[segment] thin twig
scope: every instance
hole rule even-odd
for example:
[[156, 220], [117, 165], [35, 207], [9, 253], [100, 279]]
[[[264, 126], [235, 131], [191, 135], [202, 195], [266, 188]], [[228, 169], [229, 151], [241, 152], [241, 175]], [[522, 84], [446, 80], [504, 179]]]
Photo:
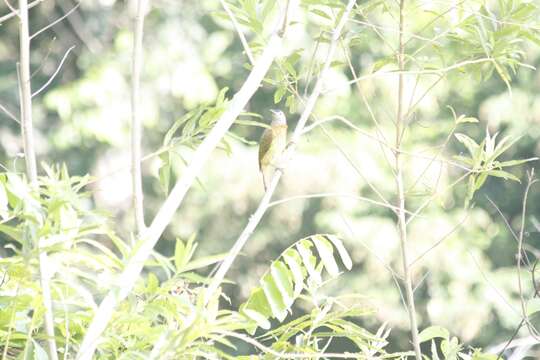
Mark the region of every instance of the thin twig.
[[521, 266], [523, 254], [523, 239], [525, 227], [525, 222], [527, 205], [528, 195], [530, 189], [533, 184], [537, 182], [537, 179], [534, 178], [534, 167], [528, 174], [528, 179], [523, 198], [522, 204], [521, 221], [521, 225], [518, 237], [517, 271], [518, 284], [519, 296], [521, 306], [522, 316], [529, 331], [530, 335], [534, 337], [536, 340], [540, 341], [540, 337], [538, 332], [534, 326], [530, 323], [527, 312], [526, 304], [523, 293], [523, 288], [521, 274]]
[[480, 266], [480, 265], [470, 250], [466, 250], [473, 261], [473, 262], [484, 279], [490, 287], [494, 290], [497, 295], [509, 309], [513, 312], [519, 317], [521, 318], [520, 311], [513, 306], [505, 297], [499, 290], [495, 285], [487, 276]]
[[447, 233], [444, 235], [437, 241], [433, 244], [410, 263], [410, 266], [413, 267], [415, 263], [419, 261], [430, 252], [437, 247], [443, 242], [447, 239], [463, 225], [467, 219], [469, 215], [468, 211], [466, 215], [466, 216]]
[[[379, 122], [376, 117], [359, 82], [355, 83], [358, 92], [366, 108], [375, 127], [377, 134], [384, 142], [384, 144], [389, 144], [380, 126]], [[346, 58], [349, 68], [353, 78], [357, 78], [357, 74], [355, 70], [348, 50], [341, 41], [342, 48]], [[379, 143], [382, 154], [386, 161], [394, 176], [395, 176], [394, 170], [391, 163], [386, 151], [382, 148], [383, 143]]]
[[134, 21], [134, 35], [133, 44], [132, 67], [131, 96], [131, 166], [132, 200], [134, 208], [136, 234], [140, 234], [145, 228], [143, 196], [142, 180], [141, 159], [142, 124], [141, 117], [141, 111], [139, 107], [140, 101], [140, 79], [143, 60], [143, 46], [142, 48], [144, 26], [145, 10], [143, 6], [145, 0], [137, 0], [137, 10]]
[[406, 306], [404, 297], [400, 287], [398, 279], [402, 281], [402, 277], [399, 274], [395, 272], [391, 265], [385, 262], [376, 251], [375, 251], [359, 237], [356, 237], [355, 233], [352, 227], [344, 216], [340, 214], [342, 220], [353, 237], [358, 238], [359, 242], [385, 267], [390, 273], [395, 283], [401, 298], [403, 305]]
[[18, 123], [20, 123], [19, 119], [14, 115], [4, 106], [0, 104], [0, 110], [2, 110], [9, 118]]
[[[327, 192], [327, 193], [308, 194], [304, 195], [293, 196], [271, 202], [268, 205], [268, 207], [276, 206], [290, 201], [308, 199], [318, 198], [337, 197], [341, 197], [350, 198], [358, 200], [367, 202], [371, 204], [387, 208], [394, 211], [399, 210], [396, 206], [378, 201], [365, 197], [352, 194], [344, 193]], [[406, 213], [412, 214], [410, 211]]]
[[31, 40], [43, 32], [47, 30], [63, 20], [76, 10], [80, 5], [80, 3], [77, 3], [72, 9], [62, 16], [53, 22], [47, 25], [30, 36], [30, 40]]
[[495, 360], [499, 360], [504, 353], [509, 347], [514, 340], [517, 335], [524, 324], [525, 320], [523, 319], [522, 318], [520, 322], [514, 331], [512, 335], [508, 341], [507, 341], [498, 354], [497, 359]]
[[[13, 17], [18, 16], [19, 16], [19, 12], [15, 9], [14, 10], [16, 11], [13, 11], [1, 17], [0, 18], [0, 25], [5, 21]], [[30, 9], [34, 7], [44, 1], [46, 0], [36, 0], [29, 4], [28, 5], [28, 9]]]
[[[386, 71], [378, 71], [374, 73], [364, 75], [353, 79], [348, 82], [347, 81], [347, 85], [351, 85], [357, 82], [363, 81], [375, 78], [380, 76], [393, 75], [443, 75], [448, 72], [465, 66], [478, 64], [487, 62], [491, 62], [495, 61], [491, 58], [480, 58], [482, 59], [469, 60], [463, 61], [444, 68], [437, 69], [419, 70], [412, 70], [404, 71], [406, 70]], [[325, 94], [333, 91], [338, 89], [338, 87], [323, 90]]]
[[32, 94], [32, 97], [35, 97], [45, 89], [46, 89], [48, 85], [52, 82], [57, 75], [61, 69], [66, 59], [69, 54], [75, 47], [76, 46], [71, 46], [66, 52], [60, 62], [57, 68], [45, 84]]
[[[517, 244], [519, 243], [519, 239], [518, 236], [513, 229], [508, 220], [504, 215], [501, 210], [497, 205], [490, 197], [486, 195], [487, 199], [490, 203], [496, 210], [499, 215], [503, 220], [507, 229], [511, 234]], [[525, 260], [530, 271], [531, 264], [528, 256], [526, 252], [524, 252], [524, 254]]]
[[393, 145], [388, 144], [386, 141], [382, 140], [366, 131], [360, 128], [344, 117], [339, 115], [334, 115], [329, 117], [328, 117], [314, 122], [308, 126], [305, 127], [302, 134], [306, 134], [324, 123], [337, 120], [342, 122], [354, 130], [371, 139], [383, 145], [389, 149], [394, 150]]
[[255, 64], [254, 57], [247, 41], [236, 18], [230, 9], [225, 0], [219, 0], [222, 6], [229, 17], [238, 36], [240, 40], [246, 54], [251, 64]]

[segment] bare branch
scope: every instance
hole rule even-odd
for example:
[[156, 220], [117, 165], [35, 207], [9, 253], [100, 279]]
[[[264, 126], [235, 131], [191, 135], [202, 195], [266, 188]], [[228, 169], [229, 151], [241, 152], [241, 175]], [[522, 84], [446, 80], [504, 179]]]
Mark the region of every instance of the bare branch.
[[523, 198], [522, 205], [521, 220], [521, 224], [518, 239], [517, 268], [518, 286], [522, 315], [530, 335], [534, 337], [538, 341], [540, 341], [540, 335], [535, 327], [531, 323], [528, 316], [526, 304], [523, 293], [523, 288], [521, 274], [521, 266], [523, 255], [523, 241], [525, 226], [525, 222], [527, 206], [528, 194], [530, 189], [533, 184], [537, 182], [537, 179], [534, 178], [534, 167], [528, 174], [528, 179]]
[[[18, 65], [20, 100], [20, 120], [23, 142], [27, 175], [32, 187], [37, 190], [38, 183], [36, 159], [33, 136], [32, 113], [31, 79], [30, 68], [30, 42], [29, 31], [28, 8], [27, 0], [19, 0], [19, 10], [20, 24], [19, 28], [20, 44], [20, 61]], [[39, 261], [40, 283], [43, 301], [45, 330], [47, 335], [48, 353], [50, 360], [58, 360], [54, 329], [54, 322], [50, 286], [50, 277], [47, 253], [40, 250], [40, 243], [38, 238], [37, 247], [39, 255]]]
[[[444, 68], [437, 69], [419, 70], [411, 70], [407, 71], [403, 70], [389, 71], [377, 71], [377, 72], [357, 77], [347, 83], [349, 86], [357, 82], [363, 81], [375, 78], [380, 76], [393, 75], [438, 75], [440, 76], [452, 70], [458, 69], [465, 66], [495, 61], [491, 58], [480, 58], [482, 59], [469, 60], [463, 61]], [[325, 94], [334, 91], [339, 87], [334, 88], [326, 89], [324, 91]]]
[[111, 289], [104, 298], [95, 314], [83, 340], [76, 358], [78, 360], [91, 360], [95, 351], [100, 335], [106, 328], [118, 303], [124, 299], [130, 292], [141, 272], [145, 262], [163, 232], [172, 219], [177, 209], [181, 204], [187, 192], [200, 172], [212, 152], [217, 146], [260, 85], [279, 51], [282, 41], [276, 30], [270, 38], [264, 51], [260, 56], [245, 82], [229, 103], [227, 108], [195, 152], [190, 162], [184, 171], [182, 176], [176, 183], [170, 194], [162, 205], [151, 224], [139, 237], [139, 242], [121, 274], [118, 282], [121, 286]]
[[48, 85], [52, 82], [57, 75], [61, 69], [66, 59], [69, 54], [75, 47], [76, 46], [71, 46], [66, 52], [60, 62], [57, 68], [46, 83], [40, 88], [37, 91], [32, 94], [32, 97], [35, 97], [45, 89], [46, 89]]
[[[275, 206], [280, 205], [287, 202], [296, 200], [311, 199], [316, 198], [339, 197], [350, 198], [366, 202], [375, 205], [390, 209], [395, 211], [399, 209], [395, 206], [381, 202], [365, 197], [352, 194], [344, 193], [339, 193], [329, 192], [327, 193], [309, 194], [303, 195], [293, 196], [271, 202], [268, 205], [269, 208]], [[411, 214], [411, 212], [407, 212]]]
[[249, 60], [252, 65], [255, 63], [254, 58], [248, 43], [240, 27], [240, 25], [237, 21], [236, 18], [230, 9], [225, 0], [220, 0], [220, 2], [225, 11], [229, 17], [233, 25], [233, 26], [237, 33], [244, 49]]
[[[0, 25], [5, 21], [13, 17], [18, 16], [19, 16], [19, 12], [15, 9], [13, 9], [12, 12], [9, 13], [1, 17], [0, 18]], [[44, 1], [46, 0], [36, 0], [29, 4], [28, 5], [28, 9], [32, 8]]]
[[404, 105], [404, 88], [405, 46], [403, 37], [404, 29], [404, 12], [405, 0], [400, 0], [399, 5], [399, 52], [397, 58], [399, 70], [398, 80], [397, 117], [396, 115], [395, 165], [396, 177], [395, 175], [399, 211], [398, 209], [397, 215], [403, 271], [407, 307], [409, 318], [409, 324], [413, 347], [415, 352], [416, 360], [422, 360], [422, 356], [420, 346], [418, 329], [412, 282], [412, 276], [411, 269], [408, 258], [408, 244], [406, 224], [405, 200], [403, 166], [400, 152], [402, 140], [402, 135], [406, 126], [404, 123], [404, 113], [403, 109]]
[[460, 228], [465, 222], [470, 214], [467, 213], [465, 217], [457, 224], [447, 233], [443, 236], [420, 255], [411, 262], [410, 265], [412, 267], [425, 256], [430, 252], [441, 244]]
[[[283, 169], [277, 168], [265, 193], [257, 209], [250, 219], [243, 231], [229, 252], [228, 256], [222, 262], [208, 287], [206, 295], [206, 300], [210, 299], [220, 286], [227, 272], [267, 210], [272, 196], [278, 184], [283, 173]], [[342, 31], [349, 17], [349, 15], [356, 0], [349, 0], [346, 8], [338, 24], [334, 30], [326, 58], [318, 79], [302, 113], [291, 138], [290, 144], [283, 155], [285, 159], [290, 158], [295, 149], [295, 145], [299, 140], [306, 124], [322, 91], [323, 82], [331, 63]]]
[[145, 9], [143, 5], [145, 0], [137, 0], [137, 10], [134, 23], [134, 35], [133, 44], [132, 67], [131, 98], [131, 169], [132, 191], [132, 200], [134, 208], [136, 231], [139, 235], [146, 227], [144, 217], [144, 212], [141, 161], [141, 153], [142, 125], [140, 110], [139, 106], [140, 100], [140, 79], [143, 60], [143, 47], [142, 47], [144, 27]]
[[53, 22], [47, 25], [35, 33], [30, 36], [30, 40], [31, 40], [43, 32], [47, 30], [63, 20], [76, 10], [80, 5], [80, 3], [77, 3], [72, 9], [62, 16]]
[[0, 105], [0, 110], [2, 110], [7, 116], [13, 120], [18, 123], [20, 123], [19, 119], [9, 111], [6, 107], [1, 104]]

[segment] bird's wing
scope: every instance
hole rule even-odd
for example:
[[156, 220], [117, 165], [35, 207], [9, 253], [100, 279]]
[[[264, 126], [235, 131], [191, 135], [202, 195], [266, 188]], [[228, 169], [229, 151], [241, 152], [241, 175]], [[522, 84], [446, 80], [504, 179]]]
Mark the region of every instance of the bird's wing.
[[266, 129], [263, 133], [260, 139], [259, 144], [259, 152], [258, 156], [259, 162], [259, 168], [262, 172], [262, 164], [265, 156], [268, 152], [269, 151], [272, 144], [272, 139], [273, 135], [271, 129]]

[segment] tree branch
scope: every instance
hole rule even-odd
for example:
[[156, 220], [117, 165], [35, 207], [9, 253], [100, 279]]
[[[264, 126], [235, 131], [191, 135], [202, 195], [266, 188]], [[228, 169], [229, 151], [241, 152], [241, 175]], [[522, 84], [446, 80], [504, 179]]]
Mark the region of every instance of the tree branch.
[[57, 68], [45, 84], [32, 94], [32, 98], [36, 96], [44, 90], [54, 79], [57, 75], [61, 69], [66, 59], [69, 54], [75, 47], [73, 44], [66, 52], [60, 62]]
[[[206, 300], [210, 299], [220, 286], [232, 264], [251, 235], [267, 210], [272, 196], [283, 174], [283, 169], [276, 169], [268, 188], [257, 209], [229, 252], [228, 256], [222, 262], [208, 287], [206, 295]], [[283, 156], [287, 160], [294, 151], [295, 146], [302, 134], [305, 126], [321, 93], [325, 76], [330, 66], [342, 31], [347, 21], [352, 8], [355, 4], [355, 0], [349, 0], [348, 4], [338, 24], [334, 30], [329, 49], [318, 79], [302, 113], [291, 138], [290, 145]]]
[[[0, 25], [5, 21], [15, 16], [19, 16], [19, 11], [13, 11], [1, 17], [0, 18]], [[32, 8], [44, 1], [46, 0], [36, 0], [29, 4], [28, 5], [28, 9]]]
[[202, 170], [206, 161], [260, 85], [279, 51], [282, 41], [276, 30], [270, 38], [264, 51], [260, 56], [248, 77], [240, 89], [229, 103], [227, 108], [195, 152], [183, 175], [176, 183], [170, 194], [163, 204], [149, 227], [141, 234], [139, 241], [119, 278], [118, 284], [122, 284], [122, 287], [116, 287], [110, 290], [101, 303], [86, 333], [76, 358], [78, 360], [88, 360], [92, 358], [97, 346], [100, 335], [106, 328], [118, 303], [128, 295], [142, 271], [145, 262], [163, 232], [172, 219], [177, 209], [183, 201], [184, 197], [196, 178]]
[[398, 205], [399, 209], [397, 213], [403, 271], [407, 308], [409, 316], [409, 323], [412, 340], [412, 344], [415, 352], [416, 360], [422, 360], [419, 340], [413, 289], [411, 269], [408, 258], [408, 251], [406, 221], [406, 214], [403, 172], [403, 167], [400, 149], [401, 149], [403, 133], [405, 128], [403, 112], [404, 90], [404, 79], [405, 49], [403, 36], [404, 28], [404, 10], [405, 0], [400, 0], [399, 15], [399, 52], [397, 57], [399, 70], [398, 83], [397, 115], [396, 119], [395, 160], [396, 176], [395, 176], [398, 199]]
[[144, 216], [142, 180], [141, 161], [141, 151], [142, 125], [139, 105], [140, 101], [140, 78], [143, 59], [143, 51], [142, 46], [144, 26], [145, 9], [143, 5], [145, 0], [137, 0], [137, 7], [134, 22], [134, 35], [133, 46], [132, 69], [131, 96], [131, 169], [132, 191], [132, 198], [134, 209], [136, 232], [138, 235], [146, 228]]
[[[19, 29], [20, 43], [19, 83], [20, 89], [20, 120], [24, 151], [27, 177], [32, 187], [37, 191], [38, 187], [37, 169], [35, 152], [33, 138], [32, 113], [32, 99], [30, 77], [30, 43], [27, 0], [19, 0], [19, 13], [20, 25]], [[50, 288], [50, 275], [48, 271], [48, 258], [46, 252], [40, 250], [39, 238], [37, 244], [39, 256], [40, 283], [43, 300], [45, 324], [45, 329], [47, 337], [48, 351], [49, 359], [54, 360], [58, 360], [54, 329], [54, 324], [52, 304]]]

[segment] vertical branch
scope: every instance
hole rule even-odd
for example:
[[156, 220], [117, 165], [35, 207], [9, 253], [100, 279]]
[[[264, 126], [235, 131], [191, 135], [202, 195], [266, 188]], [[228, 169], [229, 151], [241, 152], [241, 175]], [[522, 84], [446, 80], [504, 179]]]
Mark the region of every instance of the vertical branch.
[[403, 267], [403, 276], [405, 285], [407, 309], [409, 316], [409, 323], [416, 360], [422, 360], [422, 358], [418, 336], [418, 330], [412, 282], [411, 269], [408, 258], [407, 240], [406, 217], [405, 194], [403, 180], [403, 167], [401, 155], [401, 145], [403, 133], [405, 128], [403, 111], [404, 103], [403, 89], [404, 85], [404, 77], [405, 47], [403, 38], [404, 28], [404, 8], [405, 0], [400, 0], [399, 17], [399, 38], [398, 65], [399, 69], [398, 82], [397, 115], [396, 120], [395, 161], [396, 173], [395, 177], [398, 199], [398, 206], [397, 218]]
[[530, 322], [527, 312], [527, 308], [523, 293], [523, 287], [521, 273], [521, 267], [523, 260], [523, 240], [524, 236], [525, 222], [527, 206], [528, 194], [531, 187], [537, 181], [534, 177], [534, 167], [528, 174], [528, 181], [525, 189], [522, 202], [521, 223], [518, 239], [517, 268], [518, 286], [520, 302], [522, 313], [523, 320], [526, 324], [530, 334], [532, 336], [538, 341], [539, 340], [539, 336], [538, 332], [535, 328]]
[[[265, 193], [256, 211], [250, 218], [248, 223], [226, 257], [220, 265], [207, 290], [206, 301], [210, 300], [218, 289], [225, 277], [232, 264], [266, 212], [271, 198], [283, 174], [283, 170], [278, 168], [275, 172]], [[331, 64], [342, 31], [349, 17], [349, 15], [356, 1], [350, 0], [339, 22], [333, 32], [332, 39], [324, 63], [317, 81], [301, 115], [290, 141], [288, 152], [294, 151], [294, 145], [299, 141], [308, 120], [322, 91], [325, 76]]]
[[27, 0], [19, 0], [19, 5], [20, 9], [19, 13], [20, 21], [19, 33], [20, 39], [20, 61], [19, 65], [20, 77], [20, 95], [21, 129], [23, 140], [23, 144], [27, 176], [32, 186], [37, 186], [37, 168], [36, 161], [33, 138], [32, 113], [31, 88], [30, 81], [30, 43], [28, 17], [28, 5]]
[[137, 0], [137, 7], [134, 22], [134, 34], [133, 47], [132, 70], [131, 95], [131, 167], [132, 189], [132, 198], [134, 209], [136, 229], [136, 233], [138, 234], [145, 229], [143, 201], [141, 162], [141, 143], [142, 131], [141, 116], [139, 107], [140, 99], [140, 77], [143, 58], [142, 47], [145, 11], [144, 5], [146, 0]]
[[[27, 177], [32, 187], [37, 190], [38, 186], [37, 169], [35, 152], [33, 138], [32, 115], [32, 104], [30, 62], [30, 43], [28, 13], [28, 4], [27, 0], [19, 0], [19, 14], [20, 26], [19, 30], [20, 44], [19, 82], [20, 90], [20, 110], [21, 114], [20, 119], [25, 159]], [[47, 337], [48, 351], [49, 359], [54, 360], [58, 360], [57, 351], [54, 334], [54, 324], [50, 286], [50, 275], [47, 269], [48, 258], [46, 252], [40, 252], [39, 238], [37, 244], [39, 255], [40, 285], [42, 290], [43, 304], [45, 311], [45, 329]]]

